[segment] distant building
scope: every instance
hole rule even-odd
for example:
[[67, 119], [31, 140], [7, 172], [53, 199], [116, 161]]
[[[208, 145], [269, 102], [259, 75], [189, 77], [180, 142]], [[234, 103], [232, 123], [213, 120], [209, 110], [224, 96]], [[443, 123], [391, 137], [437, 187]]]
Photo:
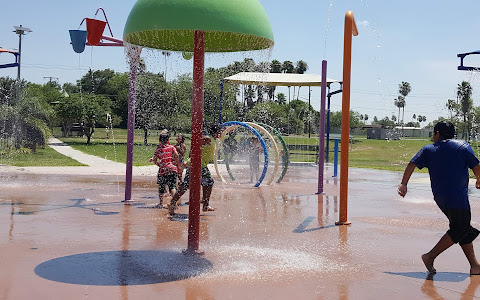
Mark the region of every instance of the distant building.
[[394, 128], [401, 132], [403, 137], [414, 137], [427, 138], [431, 138], [433, 134], [432, 129], [425, 128], [411, 127], [404, 127], [398, 126]]
[[432, 130], [423, 128], [413, 127], [404, 127], [398, 126], [394, 128], [381, 128], [381, 125], [375, 124], [370, 125], [365, 125], [364, 128], [366, 131], [367, 139], [376, 139], [397, 140], [403, 137], [407, 137], [430, 138], [432, 135]]

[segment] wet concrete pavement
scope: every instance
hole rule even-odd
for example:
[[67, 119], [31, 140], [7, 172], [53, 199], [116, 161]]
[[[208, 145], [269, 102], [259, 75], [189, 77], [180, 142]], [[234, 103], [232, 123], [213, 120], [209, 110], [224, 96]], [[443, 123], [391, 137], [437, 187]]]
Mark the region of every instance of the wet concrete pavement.
[[[447, 229], [449, 223], [433, 201], [426, 174], [415, 173], [409, 184], [409, 193], [405, 199], [398, 196], [396, 190], [402, 174], [398, 172], [350, 169], [348, 217], [351, 226], [337, 226], [339, 201], [339, 182], [331, 177], [333, 171], [330, 165], [326, 169], [325, 194], [316, 196], [318, 170], [314, 167], [292, 166], [282, 183], [253, 189], [252, 185], [221, 183], [218, 179], [213, 190], [211, 204], [218, 210], [201, 214], [200, 248], [206, 255], [195, 257], [180, 254], [187, 245], [188, 205], [181, 205], [175, 218], [170, 218], [166, 210], [151, 208], [158, 202], [155, 178], [151, 176], [135, 176], [132, 195], [135, 201], [132, 205], [123, 205], [124, 177], [93, 173], [89, 176], [61, 171], [36, 172], [27, 168], [0, 167], [0, 254], [2, 262], [0, 274], [0, 299], [473, 299], [480, 298], [480, 278], [469, 276], [469, 266], [459, 246], [455, 244], [436, 260], [437, 274], [430, 279], [419, 256], [434, 245]], [[480, 204], [477, 192], [471, 195], [473, 225], [480, 228]]]

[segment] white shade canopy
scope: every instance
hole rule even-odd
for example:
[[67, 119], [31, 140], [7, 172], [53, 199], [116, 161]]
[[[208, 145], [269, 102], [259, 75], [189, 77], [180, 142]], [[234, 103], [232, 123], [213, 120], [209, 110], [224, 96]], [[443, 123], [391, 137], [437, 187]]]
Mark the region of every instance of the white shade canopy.
[[[224, 82], [228, 83], [241, 84], [253, 85], [276, 86], [321, 86], [322, 81], [322, 77], [320, 75], [310, 74], [279, 73], [272, 73], [250, 72], [242, 72], [232, 76], [224, 78]], [[327, 78], [327, 86], [334, 82], [339, 82], [338, 80]]]

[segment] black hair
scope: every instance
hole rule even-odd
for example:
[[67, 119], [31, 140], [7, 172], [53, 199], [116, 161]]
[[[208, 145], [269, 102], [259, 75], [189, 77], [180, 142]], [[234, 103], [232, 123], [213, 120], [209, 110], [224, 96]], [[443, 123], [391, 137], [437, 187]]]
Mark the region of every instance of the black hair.
[[442, 122], [438, 122], [434, 127], [434, 133], [439, 132], [440, 136], [444, 139], [451, 139], [454, 137], [455, 133], [455, 129], [454, 125], [450, 122], [440, 121]]
[[168, 142], [170, 137], [170, 133], [167, 131], [163, 132], [159, 135], [159, 141], [163, 143], [167, 143]]

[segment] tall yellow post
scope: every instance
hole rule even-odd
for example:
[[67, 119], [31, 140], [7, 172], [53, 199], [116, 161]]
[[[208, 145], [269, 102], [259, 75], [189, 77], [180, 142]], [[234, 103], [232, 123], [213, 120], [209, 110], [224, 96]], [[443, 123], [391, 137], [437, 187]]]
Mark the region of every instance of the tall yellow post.
[[334, 224], [339, 225], [348, 225], [351, 223], [347, 221], [348, 193], [348, 170], [349, 148], [350, 111], [350, 97], [351, 61], [352, 35], [357, 36], [358, 32], [352, 11], [348, 11], [345, 15], [344, 44], [343, 78], [342, 107], [341, 136], [341, 154], [340, 177], [340, 196], [339, 221]]

